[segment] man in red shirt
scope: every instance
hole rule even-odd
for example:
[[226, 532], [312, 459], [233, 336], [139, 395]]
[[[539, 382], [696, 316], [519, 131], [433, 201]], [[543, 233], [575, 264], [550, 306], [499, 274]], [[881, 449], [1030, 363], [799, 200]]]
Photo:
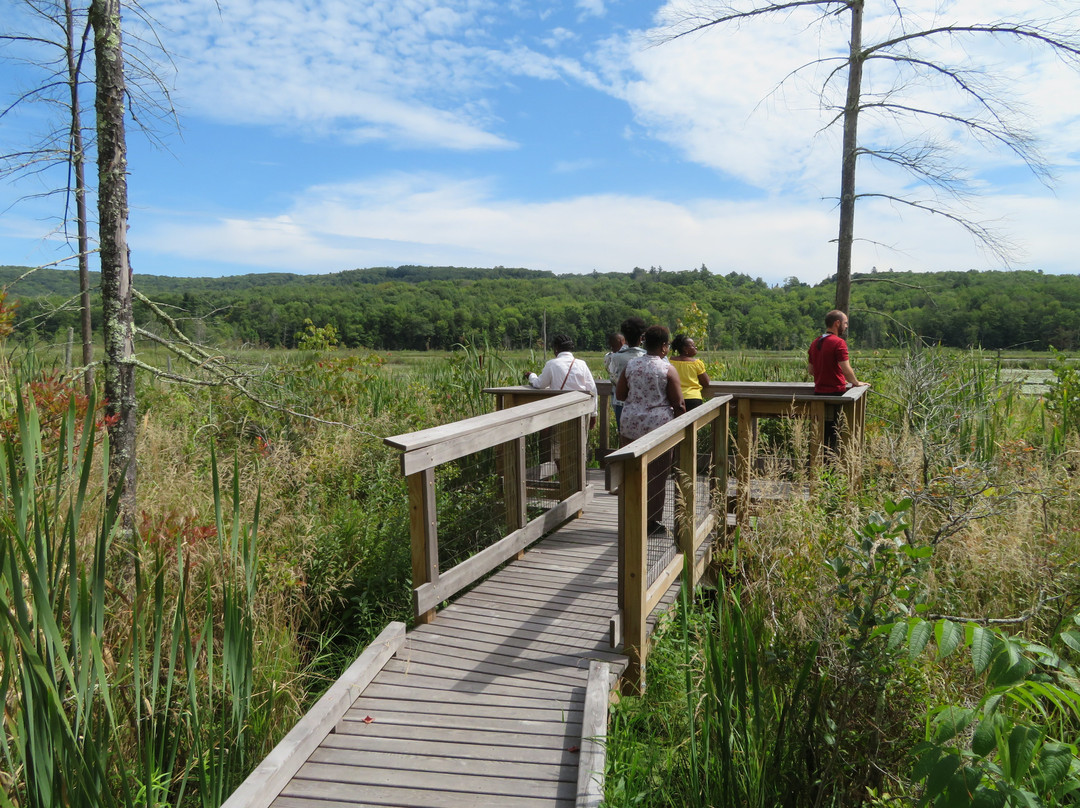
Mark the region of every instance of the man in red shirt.
[[[848, 317], [843, 311], [834, 310], [825, 315], [825, 332], [812, 343], [808, 352], [808, 373], [814, 378], [814, 395], [841, 396], [849, 387], [869, 386], [858, 380], [851, 365], [845, 339], [848, 327]], [[826, 406], [824, 438], [827, 447], [833, 454], [838, 450], [840, 426], [836, 418], [836, 406]]]
[[849, 387], [867, 386], [867, 383], [858, 381], [850, 362], [847, 345], [845, 339], [848, 328], [848, 317], [843, 311], [834, 310], [825, 315], [825, 332], [811, 344], [808, 354], [808, 373], [813, 377], [815, 385], [814, 392], [818, 395], [842, 395]]

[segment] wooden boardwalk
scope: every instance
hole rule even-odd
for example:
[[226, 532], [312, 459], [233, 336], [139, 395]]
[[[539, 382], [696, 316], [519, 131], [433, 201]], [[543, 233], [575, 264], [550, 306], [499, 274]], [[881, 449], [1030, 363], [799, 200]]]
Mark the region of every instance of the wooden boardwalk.
[[409, 631], [400, 647], [270, 803], [274, 808], [341, 808], [357, 806], [443, 806], [447, 808], [479, 808], [483, 806], [573, 806], [577, 797], [584, 703], [591, 659], [608, 661], [613, 674], [622, 670], [627, 660], [609, 647], [609, 621], [617, 611], [617, 498], [603, 491], [599, 472], [589, 472], [594, 494], [581, 518], [573, 520], [437, 613], [435, 621]]

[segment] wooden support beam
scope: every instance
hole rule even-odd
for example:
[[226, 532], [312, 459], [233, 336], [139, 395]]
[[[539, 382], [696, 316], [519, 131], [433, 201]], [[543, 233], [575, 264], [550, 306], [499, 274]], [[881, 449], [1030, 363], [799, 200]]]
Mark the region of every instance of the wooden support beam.
[[[437, 583], [439, 578], [439, 565], [434, 468], [428, 468], [408, 476], [407, 480], [410, 508], [411, 557], [414, 589], [423, 585]], [[429, 623], [435, 616], [435, 608], [421, 610], [418, 602], [414, 602], [414, 611], [418, 624]]]
[[646, 532], [647, 458], [637, 458], [625, 463], [621, 502], [625, 504], [622, 516], [624, 565], [622, 603], [624, 652], [629, 660], [623, 681], [627, 693], [640, 693], [644, 689], [645, 665], [648, 649], [646, 600], [647, 584], [647, 536]]

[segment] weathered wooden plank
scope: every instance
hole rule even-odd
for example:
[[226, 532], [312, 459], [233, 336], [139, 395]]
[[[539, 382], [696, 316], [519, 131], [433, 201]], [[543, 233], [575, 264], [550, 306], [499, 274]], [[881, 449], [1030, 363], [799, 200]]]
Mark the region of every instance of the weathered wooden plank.
[[[553, 692], [561, 693], [566, 686], [566, 680], [558, 678], [554, 681], [548, 681], [544, 678], [538, 678], [533, 672], [514, 669], [506, 670], [504, 665], [501, 672], [491, 670], [489, 666], [477, 666], [471, 660], [463, 662], [440, 654], [439, 663], [410, 659], [394, 659], [387, 663], [384, 671], [410, 676], [420, 675], [436, 678], [447, 678], [453, 681], [460, 681], [465, 685], [486, 684], [530, 688], [539, 693]], [[583, 682], [579, 682], [578, 686], [584, 686]]]
[[[445, 636], [430, 634], [421, 638], [410, 638], [411, 648], [426, 648], [434, 652], [451, 654], [461, 658], [476, 658], [488, 663], [501, 663], [512, 666], [519, 666], [536, 671], [558, 673], [587, 668], [587, 654], [566, 653], [575, 649], [562, 646], [547, 648], [530, 648], [528, 644], [516, 646], [492, 638], [455, 636]], [[597, 646], [588, 654], [605, 655], [599, 641], [595, 641]]]
[[580, 720], [582, 691], [579, 687], [567, 688], [562, 694], [526, 700], [483, 694], [461, 693], [455, 698], [447, 698], [444, 691], [425, 691], [415, 688], [393, 692], [365, 694], [356, 700], [349, 711], [369, 713], [374, 710], [401, 712], [413, 710], [431, 715], [488, 717], [502, 719], [508, 717], [507, 707], [517, 705], [512, 717], [528, 720], [563, 722], [567, 720]]
[[604, 777], [606, 762], [606, 744], [611, 675], [609, 666], [603, 662], [595, 662], [590, 665], [589, 678], [585, 700], [580, 759], [576, 781], [577, 786], [576, 801], [577, 808], [599, 808], [604, 796]]
[[485, 793], [479, 791], [477, 782], [473, 783], [474, 791], [445, 789], [440, 787], [424, 788], [423, 784], [403, 783], [396, 787], [367, 783], [360, 789], [357, 783], [336, 783], [313, 780], [296, 780], [282, 796], [305, 801], [301, 803], [280, 801], [274, 808], [331, 808], [336, 805], [351, 808], [358, 806], [424, 806], [430, 808], [506, 808], [509, 796], [513, 797], [512, 804], [521, 808], [551, 808], [556, 799], [564, 805], [573, 805], [574, 783], [553, 783], [549, 793], [540, 796], [521, 794], [511, 796], [501, 792]]
[[488, 661], [490, 654], [466, 650], [451, 656], [446, 653], [445, 648], [432, 649], [421, 647], [414, 647], [400, 652], [399, 657], [404, 660], [426, 665], [494, 675], [516, 675], [523, 678], [527, 677], [542, 682], [561, 685], [579, 685], [583, 683], [587, 674], [585, 668], [577, 669], [558, 667], [553, 671], [536, 670], [537, 663], [522, 659], [520, 666]]
[[[542, 735], [574, 737], [573, 733], [580, 733], [581, 722], [569, 720], [564, 722], [521, 719], [511, 717], [495, 718], [480, 716], [449, 716], [410, 710], [402, 712], [387, 710], [377, 711], [377, 715], [351, 708], [338, 724], [339, 728], [354, 723], [383, 723], [471, 730], [480, 733], [490, 732], [504, 734], [524, 733], [532, 735]], [[372, 722], [364, 720], [370, 717]]]
[[509, 761], [491, 757], [486, 759], [474, 758], [461, 758], [425, 753], [407, 753], [391, 752], [386, 749], [374, 750], [362, 750], [324, 747], [317, 750], [308, 761], [312, 763], [373, 768], [389, 771], [398, 770], [467, 775], [478, 777], [496, 777], [502, 779], [525, 779], [546, 781], [550, 782], [569, 779], [570, 775], [566, 768], [559, 763], [539, 763], [528, 761]]
[[370, 786], [406, 786], [417, 788], [468, 793], [500, 794], [509, 797], [551, 798], [568, 786], [573, 790], [577, 783], [560, 780], [532, 780], [510, 777], [487, 777], [469, 774], [434, 772], [420, 770], [405, 772], [362, 766], [334, 766], [318, 763], [307, 763], [301, 770], [287, 793], [296, 793], [303, 782], [332, 786], [344, 784]]
[[684, 556], [680, 553], [674, 556], [667, 566], [657, 577], [646, 593], [645, 604], [646, 613], [652, 612], [667, 593], [674, 582], [683, 571], [684, 563]]
[[431, 702], [443, 709], [450, 703], [503, 708], [523, 706], [527, 709], [550, 710], [567, 710], [580, 709], [581, 695], [578, 688], [568, 688], [558, 695], [551, 693], [533, 698], [524, 697], [521, 690], [506, 694], [483, 692], [449, 691], [444, 688], [427, 686], [413, 680], [407, 684], [384, 682], [380, 676], [380, 681], [372, 683], [365, 689], [364, 698], [384, 701], [389, 699], [404, 700], [411, 702]]
[[609, 602], [610, 596], [605, 593], [580, 593], [561, 594], [557, 587], [529, 586], [526, 590], [522, 587], [519, 579], [504, 581], [493, 577], [475, 590], [475, 594], [499, 595], [505, 599], [536, 602], [537, 601], [550, 604], [562, 604], [564, 608], [577, 607], [602, 606]]
[[587, 394], [573, 392], [565, 394], [567, 400], [535, 402], [515, 409], [514, 413], [502, 412], [486, 414], [447, 425], [404, 435], [385, 438], [384, 443], [402, 450], [402, 471], [405, 476], [433, 467], [561, 423], [570, 418], [578, 418], [591, 412], [593, 398]]
[[[440, 691], [448, 694], [471, 693], [510, 696], [527, 703], [532, 701], [560, 697], [567, 691], [561, 685], [552, 690], [539, 689], [531, 680], [516, 680], [508, 678], [493, 680], [489, 677], [466, 678], [455, 676], [410, 672], [390, 670], [388, 666], [379, 677], [379, 685], [371, 684], [370, 689], [377, 686], [396, 687], [414, 687], [432, 691]], [[570, 690], [570, 698], [574, 698], [576, 690]]]
[[437, 756], [456, 759], [493, 760], [521, 763], [543, 764], [576, 767], [578, 763], [578, 753], [562, 746], [541, 748], [530, 746], [495, 745], [492, 738], [486, 739], [485, 743], [479, 744], [427, 739], [377, 737], [340, 733], [330, 733], [320, 746], [321, 749], [348, 749], [361, 750], [374, 749], [383, 752], [405, 755], [415, 754]]
[[[444, 794], [407, 789], [366, 789], [353, 789], [353, 801], [312, 797], [284, 796], [275, 801], [272, 808], [390, 808], [424, 806], [428, 808], [506, 808], [506, 797], [497, 795], [488, 796], [480, 795], [469, 796], [451, 792]], [[531, 799], [520, 802], [515, 801], [515, 807], [526, 808], [572, 808], [574, 803], [572, 799], [559, 798], [552, 800], [541, 800]]]
[[527, 628], [538, 631], [559, 632], [583, 631], [587, 634], [597, 628], [597, 621], [593, 619], [578, 618], [574, 615], [555, 617], [538, 616], [530, 612], [516, 612], [508, 609], [503, 611], [464, 605], [454, 604], [440, 612], [440, 620], [455, 619], [463, 619], [478, 623]]
[[401, 623], [391, 623], [330, 688], [315, 705], [256, 768], [224, 804], [221, 808], [262, 808], [271, 804], [318, 744], [339, 721], [356, 698], [401, 645], [405, 635], [405, 626]]
[[445, 645], [448, 649], [470, 649], [487, 653], [492, 656], [505, 656], [511, 659], [530, 659], [568, 666], [576, 665], [584, 658], [599, 658], [612, 659], [618, 656], [610, 651], [606, 644], [606, 638], [602, 632], [582, 637], [575, 642], [557, 641], [554, 634], [528, 636], [534, 632], [507, 630], [497, 634], [487, 631], [470, 629], [467, 624], [458, 626], [443, 624], [443, 634], [425, 633], [424, 638], [434, 643]]
[[[566, 622], [557, 628], [523, 618], [516, 620], [509, 618], [502, 621], [490, 617], [484, 618], [454, 613], [439, 620], [437, 629], [424, 635], [428, 636], [437, 634], [493, 644], [508, 644], [508, 647], [534, 648], [547, 651], [570, 647], [572, 656], [581, 656], [590, 650], [589, 641], [600, 636], [602, 625], [598, 622], [573, 624]], [[531, 645], [534, 641], [542, 645]]]
[[368, 723], [350, 721], [341, 722], [333, 735], [340, 737], [351, 736], [358, 738], [360, 743], [367, 743], [367, 739], [383, 739], [406, 740], [427, 743], [452, 743], [458, 746], [485, 749], [501, 746], [515, 747], [524, 751], [557, 748], [569, 751], [570, 747], [578, 745], [577, 739], [564, 744], [549, 733], [536, 733], [521, 731], [485, 735], [474, 730], [436, 725], [426, 725], [384, 721]]

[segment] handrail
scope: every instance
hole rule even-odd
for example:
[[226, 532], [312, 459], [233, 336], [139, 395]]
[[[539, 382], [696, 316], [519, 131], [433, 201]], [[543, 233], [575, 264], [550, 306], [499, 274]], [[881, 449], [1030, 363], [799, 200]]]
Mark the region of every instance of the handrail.
[[[868, 387], [852, 387], [840, 396], [822, 396], [814, 394], [812, 383], [715, 381], [708, 386], [712, 395], [725, 394], [733, 395], [737, 420], [736, 453], [736, 522], [742, 529], [748, 526], [751, 507], [751, 474], [753, 446], [757, 420], [761, 418], [803, 418], [810, 422], [810, 466], [812, 471], [823, 463], [826, 440], [824, 427], [830, 410], [838, 410], [842, 425], [837, 449], [841, 456], [857, 458], [862, 448]], [[849, 485], [852, 491], [857, 489], [861, 475], [861, 465], [854, 461], [850, 466]]]
[[[582, 510], [587, 501], [585, 462], [588, 423], [595, 405], [592, 396], [578, 392], [569, 392], [554, 398], [547, 398], [519, 406], [412, 433], [384, 438], [384, 443], [402, 451], [401, 465], [408, 487], [415, 615], [419, 624], [433, 620], [437, 606], [518, 553], [553, 528]], [[439, 570], [439, 539], [435, 468], [490, 448], [496, 448], [496, 475], [501, 481], [502, 502], [508, 534], [446, 571]], [[526, 441], [528, 436], [555, 428], [560, 446], [558, 503], [528, 520]]]
[[[595, 379], [597, 390], [597, 435], [598, 439], [596, 460], [602, 460], [611, 451], [610, 444], [614, 434], [612, 412], [610, 404], [614, 386], [611, 381], [603, 379]], [[565, 394], [570, 391], [547, 388], [535, 388], [527, 385], [485, 388], [483, 392], [495, 395], [497, 411], [520, 405], [526, 402]]]
[[[720, 527], [726, 531], [726, 506], [729, 409], [732, 395], [718, 395], [607, 456], [608, 490], [619, 492], [619, 604], [623, 649], [629, 660], [624, 680], [629, 690], [643, 689], [648, 650], [648, 618], [683, 572], [685, 586], [695, 586], [710, 561], [711, 548], [704, 543]], [[674, 449], [675, 457], [677, 503], [673, 518], [677, 552], [664, 562], [662, 557], [655, 570], [649, 570], [649, 548], [650, 474], [662, 487], [667, 485], [669, 453]], [[699, 508], [699, 478], [698, 431], [712, 424], [706, 479], [706, 505], [716, 497], [724, 506], [720, 515], [715, 507]]]

